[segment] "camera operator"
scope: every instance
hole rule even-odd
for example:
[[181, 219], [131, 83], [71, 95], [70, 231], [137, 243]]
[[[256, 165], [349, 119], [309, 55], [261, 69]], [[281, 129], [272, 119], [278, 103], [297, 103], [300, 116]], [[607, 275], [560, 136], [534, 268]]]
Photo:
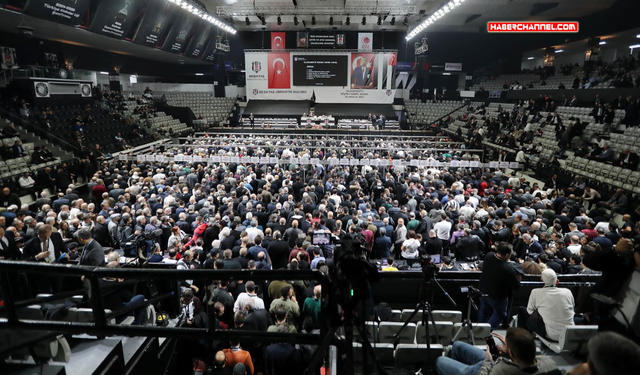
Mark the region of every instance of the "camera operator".
[[508, 300], [513, 291], [519, 290], [521, 277], [517, 273], [515, 267], [508, 263], [511, 255], [511, 245], [505, 242], [499, 242], [496, 246], [496, 251], [491, 251], [485, 256], [481, 275], [480, 279], [479, 288], [483, 294], [480, 299], [481, 305], [478, 314], [478, 321], [482, 323], [490, 323], [492, 329], [496, 329], [503, 321], [507, 314]]

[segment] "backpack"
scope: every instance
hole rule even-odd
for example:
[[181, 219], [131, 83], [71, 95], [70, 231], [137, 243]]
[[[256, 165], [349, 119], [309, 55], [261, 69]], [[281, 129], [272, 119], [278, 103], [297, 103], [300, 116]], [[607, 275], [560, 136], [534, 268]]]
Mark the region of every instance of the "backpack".
[[380, 302], [374, 309], [375, 317], [378, 322], [382, 322], [384, 321], [386, 322], [391, 320], [392, 312], [392, 310], [389, 304], [385, 302]]

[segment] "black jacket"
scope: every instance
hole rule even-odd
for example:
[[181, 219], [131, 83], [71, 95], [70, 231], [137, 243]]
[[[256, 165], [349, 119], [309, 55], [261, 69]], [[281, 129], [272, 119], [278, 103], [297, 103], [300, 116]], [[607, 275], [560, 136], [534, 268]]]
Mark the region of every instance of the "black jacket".
[[79, 265], [94, 266], [105, 266], [105, 260], [104, 251], [102, 247], [96, 240], [92, 240], [89, 244], [85, 246], [84, 251], [81, 253]]
[[5, 245], [3, 241], [0, 245], [0, 256], [6, 260], [21, 260], [22, 256], [15, 242], [14, 236], [12, 232], [5, 232], [5, 237], [9, 245]]
[[[35, 257], [42, 252], [42, 242], [37, 236], [26, 242], [23, 250], [22, 259], [24, 260], [35, 261]], [[64, 243], [59, 233], [52, 233], [50, 238], [53, 245], [53, 249], [49, 249], [49, 251], [54, 250], [54, 259], [58, 260], [64, 251]], [[43, 262], [46, 260], [41, 259], [37, 261]]]

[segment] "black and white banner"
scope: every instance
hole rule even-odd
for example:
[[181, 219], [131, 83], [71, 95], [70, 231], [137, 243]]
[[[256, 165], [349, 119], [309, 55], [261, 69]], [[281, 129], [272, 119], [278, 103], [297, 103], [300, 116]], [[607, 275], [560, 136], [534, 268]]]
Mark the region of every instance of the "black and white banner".
[[[349, 103], [392, 104], [395, 96], [395, 68], [398, 55], [394, 52], [378, 52], [362, 53], [300, 51], [302, 52], [245, 52], [247, 98], [255, 100], [310, 100], [314, 93], [316, 103]], [[321, 61], [317, 66], [308, 63], [300, 64], [300, 59], [306, 56]], [[337, 74], [336, 68], [347, 70], [342, 74]], [[335, 57], [335, 64], [331, 65], [331, 57]], [[343, 85], [335, 85], [339, 80]], [[304, 72], [294, 71], [303, 68]], [[346, 77], [346, 83], [341, 77]], [[347, 66], [342, 63], [346, 60]]]
[[175, 21], [163, 45], [162, 50], [179, 54], [183, 52], [186, 46], [187, 41], [195, 25], [198, 21], [198, 18], [189, 12], [181, 12], [182, 14]]
[[91, 23], [90, 30], [96, 33], [120, 39], [126, 38], [134, 24], [135, 20], [139, 17], [139, 12], [143, 4], [143, 0], [108, 0], [110, 1], [101, 1]]
[[189, 42], [184, 52], [184, 56], [190, 57], [198, 59], [202, 59], [209, 40], [215, 39], [212, 34], [213, 25], [207, 22], [203, 22], [194, 33]]
[[141, 44], [150, 47], [155, 48], [162, 44], [163, 38], [167, 33], [175, 16], [180, 10], [178, 6], [166, 0], [149, 0], [142, 20], [132, 41], [137, 44]]
[[29, 0], [24, 9], [24, 13], [39, 18], [74, 26], [80, 25], [86, 15], [87, 8], [91, 0]]

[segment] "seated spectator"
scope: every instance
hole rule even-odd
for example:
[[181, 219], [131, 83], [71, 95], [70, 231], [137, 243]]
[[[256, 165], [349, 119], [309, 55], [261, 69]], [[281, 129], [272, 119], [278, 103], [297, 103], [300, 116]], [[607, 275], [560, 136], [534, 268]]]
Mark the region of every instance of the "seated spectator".
[[547, 373], [557, 369], [557, 365], [551, 358], [544, 356], [536, 356], [536, 348], [534, 337], [524, 329], [512, 327], [507, 330], [506, 340], [494, 332], [493, 336], [503, 343], [498, 348], [500, 355], [495, 361], [488, 349], [483, 350], [461, 341], [454, 342], [451, 352], [451, 358], [442, 356], [437, 358], [436, 367], [438, 374], [445, 375], [470, 374], [502, 374], [511, 374], [515, 375], [524, 374], [530, 374], [534, 375]]
[[555, 271], [547, 267], [542, 273], [541, 277], [544, 284], [544, 288], [532, 290], [529, 299], [527, 308], [521, 306], [518, 315], [518, 326], [522, 328], [526, 328], [530, 331], [554, 341], [558, 341], [560, 334], [567, 326], [574, 325], [574, 311], [575, 303], [572, 293], [569, 289], [556, 287], [559, 282]]
[[391, 256], [390, 255], [387, 259], [387, 266], [382, 268], [381, 271], [398, 271], [398, 267], [397, 269], [395, 265], [394, 258]]
[[19, 137], [20, 135], [15, 126], [13, 122], [8, 122], [8, 123], [2, 130], [2, 138], [6, 138]]

